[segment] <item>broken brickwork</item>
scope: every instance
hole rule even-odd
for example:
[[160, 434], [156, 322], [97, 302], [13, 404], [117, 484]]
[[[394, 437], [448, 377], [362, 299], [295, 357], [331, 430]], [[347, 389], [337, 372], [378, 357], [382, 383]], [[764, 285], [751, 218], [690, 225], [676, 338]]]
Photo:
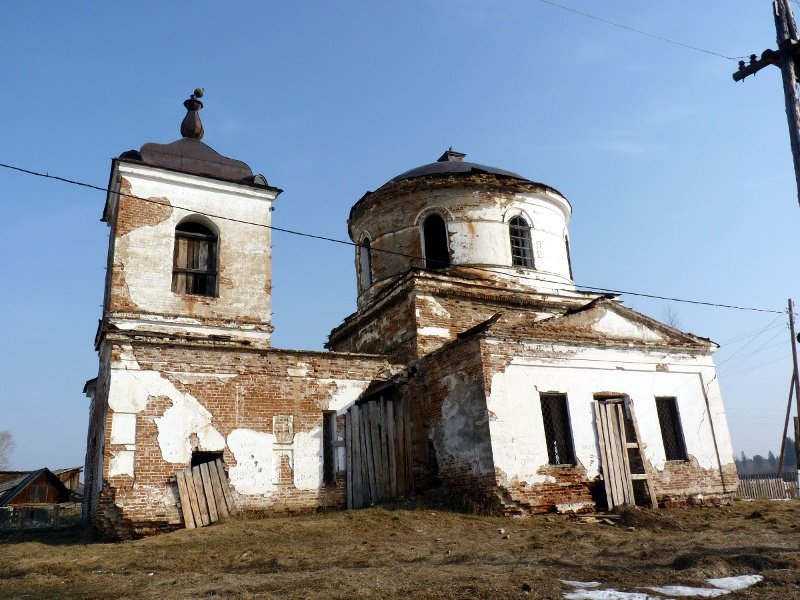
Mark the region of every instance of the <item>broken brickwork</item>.
[[[182, 346], [155, 342], [113, 345], [110, 361], [110, 398], [94, 397], [97, 407], [107, 406], [104, 426], [108, 433], [102, 453], [87, 473], [87, 479], [103, 483], [92, 489], [91, 514], [98, 527], [111, 536], [145, 534], [181, 525], [174, 474], [190, 465], [194, 453], [220, 452], [223, 458], [238, 508], [296, 512], [321, 508], [343, 508], [343, 477], [330, 486], [322, 481], [323, 454], [322, 429], [322, 411], [343, 411], [371, 382], [392, 376], [390, 365], [383, 357], [311, 352]], [[129, 389], [126, 399], [114, 390]], [[344, 465], [337, 461], [337, 472], [344, 472]]]

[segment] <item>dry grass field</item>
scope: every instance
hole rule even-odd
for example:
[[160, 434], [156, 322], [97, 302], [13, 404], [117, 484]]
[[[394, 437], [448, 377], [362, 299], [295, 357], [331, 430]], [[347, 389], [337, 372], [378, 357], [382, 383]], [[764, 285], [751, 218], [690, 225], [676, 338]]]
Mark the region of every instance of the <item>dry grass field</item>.
[[554, 515], [523, 519], [477, 516], [449, 511], [435, 505], [410, 504], [392, 507], [294, 517], [237, 517], [214, 526], [121, 543], [104, 543], [79, 530], [50, 533], [11, 534], [0, 538], [0, 598], [310, 598], [339, 599], [362, 598], [559, 598], [572, 589], [559, 580], [599, 581], [606, 588], [646, 594], [645, 585], [704, 585], [704, 579], [756, 573], [764, 576], [763, 582], [724, 598], [800, 599], [800, 501], [768, 502], [739, 502], [729, 507], [624, 511], [612, 524]]

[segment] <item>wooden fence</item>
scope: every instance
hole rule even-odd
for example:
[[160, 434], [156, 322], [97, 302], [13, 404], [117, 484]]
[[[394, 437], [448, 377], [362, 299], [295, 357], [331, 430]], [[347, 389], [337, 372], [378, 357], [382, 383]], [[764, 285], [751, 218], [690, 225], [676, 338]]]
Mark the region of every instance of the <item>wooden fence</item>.
[[35, 530], [58, 529], [74, 526], [80, 522], [80, 506], [74, 503], [64, 503], [60, 504], [48, 505], [8, 506], [0, 507], [0, 531], [6, 531], [13, 530], [18, 532]]
[[235, 509], [227, 478], [221, 459], [211, 462], [203, 463], [177, 473], [176, 477], [183, 516], [186, 529], [205, 526], [224, 518], [234, 513]]
[[788, 499], [800, 497], [797, 472], [783, 473], [780, 478], [777, 473], [745, 474], [739, 474], [740, 483], [736, 494], [743, 499]]

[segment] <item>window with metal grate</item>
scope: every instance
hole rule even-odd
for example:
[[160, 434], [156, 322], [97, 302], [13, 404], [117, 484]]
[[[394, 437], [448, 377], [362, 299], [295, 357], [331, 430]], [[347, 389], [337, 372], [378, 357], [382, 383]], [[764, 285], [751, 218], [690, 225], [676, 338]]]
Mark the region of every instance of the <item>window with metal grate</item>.
[[565, 394], [541, 394], [540, 397], [542, 414], [549, 461], [553, 465], [575, 465], [574, 449], [567, 404], [567, 398]]
[[668, 461], [684, 461], [688, 458], [678, 411], [677, 402], [676, 398], [672, 397], [656, 397], [656, 406], [666, 458]]
[[517, 216], [509, 220], [509, 230], [512, 258], [512, 265], [533, 268], [534, 264], [530, 227], [524, 218]]

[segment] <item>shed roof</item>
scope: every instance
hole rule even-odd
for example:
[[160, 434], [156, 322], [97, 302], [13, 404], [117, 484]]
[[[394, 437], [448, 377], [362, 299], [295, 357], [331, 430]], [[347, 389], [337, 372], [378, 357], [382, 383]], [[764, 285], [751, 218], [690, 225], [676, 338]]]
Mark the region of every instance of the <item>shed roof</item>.
[[4, 506], [8, 504], [29, 485], [41, 475], [44, 474], [51, 484], [58, 489], [65, 497], [69, 496], [69, 491], [56, 475], [46, 468], [36, 470], [22, 473], [21, 477], [11, 478], [0, 482], [0, 507]]

